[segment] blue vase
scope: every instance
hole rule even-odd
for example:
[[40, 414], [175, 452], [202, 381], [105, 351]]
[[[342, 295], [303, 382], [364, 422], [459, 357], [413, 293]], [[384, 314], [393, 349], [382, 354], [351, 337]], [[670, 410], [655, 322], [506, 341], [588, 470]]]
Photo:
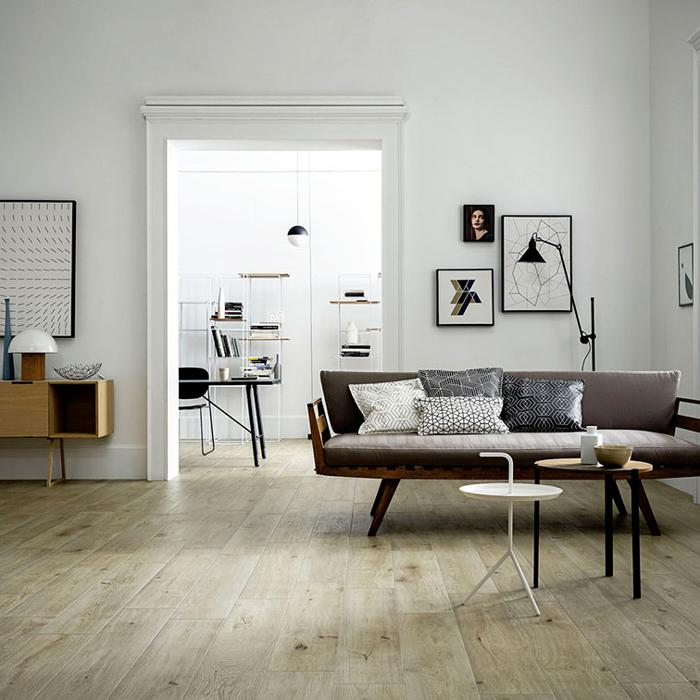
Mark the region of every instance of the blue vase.
[[2, 378], [4, 380], [13, 380], [15, 379], [13, 358], [9, 351], [9, 346], [12, 338], [11, 331], [10, 304], [10, 299], [5, 297], [5, 322], [4, 326], [3, 355]]

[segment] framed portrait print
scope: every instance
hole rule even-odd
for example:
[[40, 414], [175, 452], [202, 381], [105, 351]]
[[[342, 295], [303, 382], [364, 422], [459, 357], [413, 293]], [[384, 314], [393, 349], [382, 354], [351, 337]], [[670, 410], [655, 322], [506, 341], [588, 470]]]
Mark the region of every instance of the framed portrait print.
[[692, 306], [694, 299], [694, 280], [693, 257], [693, 243], [678, 247], [678, 284], [679, 306]]
[[[566, 272], [572, 280], [572, 217], [568, 215], [533, 216], [529, 215], [503, 215], [501, 221], [502, 253], [502, 311], [507, 312], [570, 312], [572, 308], [571, 297], [566, 279]], [[536, 236], [536, 249], [542, 259], [538, 262], [519, 262], [534, 236]]]
[[495, 205], [473, 204], [463, 205], [463, 242], [495, 242]]
[[[40, 328], [54, 337], [75, 337], [75, 258], [76, 202], [63, 200], [0, 200], [0, 296], [10, 299], [13, 332], [16, 334], [28, 328]], [[0, 329], [4, 328], [4, 308], [0, 308]]]
[[436, 274], [436, 298], [437, 302], [436, 319], [438, 326], [494, 326], [493, 275], [493, 269], [437, 269]]

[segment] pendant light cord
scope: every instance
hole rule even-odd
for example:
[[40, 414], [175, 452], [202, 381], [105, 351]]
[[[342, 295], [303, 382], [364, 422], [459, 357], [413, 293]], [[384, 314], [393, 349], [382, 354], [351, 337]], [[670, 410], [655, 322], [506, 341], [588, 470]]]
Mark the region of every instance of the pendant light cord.
[[313, 293], [312, 270], [312, 244], [310, 232], [311, 230], [311, 170], [309, 166], [308, 155], [307, 153], [307, 219], [309, 235], [308, 249], [309, 253], [309, 317], [310, 339], [310, 380], [311, 386], [310, 401], [314, 401], [314, 357], [313, 353], [314, 347], [313, 322]]

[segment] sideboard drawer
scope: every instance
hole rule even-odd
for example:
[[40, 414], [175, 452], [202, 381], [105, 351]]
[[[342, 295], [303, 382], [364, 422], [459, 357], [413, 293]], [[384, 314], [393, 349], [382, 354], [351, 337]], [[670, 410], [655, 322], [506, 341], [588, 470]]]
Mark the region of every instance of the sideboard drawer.
[[10, 382], [0, 382], [0, 437], [47, 437], [49, 424], [48, 411], [48, 384], [44, 382], [37, 382], [30, 384], [14, 384]]

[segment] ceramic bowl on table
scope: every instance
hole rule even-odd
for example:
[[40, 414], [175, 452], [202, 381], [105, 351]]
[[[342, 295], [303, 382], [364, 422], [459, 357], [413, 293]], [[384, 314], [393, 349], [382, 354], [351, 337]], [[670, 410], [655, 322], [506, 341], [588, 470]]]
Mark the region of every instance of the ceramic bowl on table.
[[624, 467], [630, 461], [633, 451], [633, 447], [628, 445], [602, 445], [594, 447], [597, 461], [604, 467], [613, 468], [617, 468]]

